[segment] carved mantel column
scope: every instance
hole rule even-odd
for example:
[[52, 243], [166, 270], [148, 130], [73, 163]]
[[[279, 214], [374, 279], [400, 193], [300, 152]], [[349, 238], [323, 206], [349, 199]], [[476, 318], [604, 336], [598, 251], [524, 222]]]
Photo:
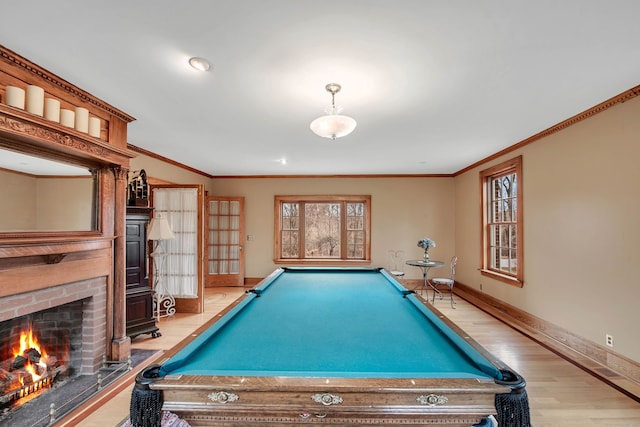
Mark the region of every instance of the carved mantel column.
[[112, 350], [112, 359], [118, 361], [125, 361], [130, 356], [131, 344], [130, 339], [126, 334], [126, 193], [128, 169], [121, 166], [112, 166], [111, 169], [115, 177], [114, 218], [114, 264], [113, 287], [113, 327]]

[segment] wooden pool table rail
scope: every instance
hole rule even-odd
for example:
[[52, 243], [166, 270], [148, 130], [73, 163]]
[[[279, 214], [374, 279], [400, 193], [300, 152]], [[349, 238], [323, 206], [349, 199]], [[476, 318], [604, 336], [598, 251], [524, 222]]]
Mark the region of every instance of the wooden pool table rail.
[[174, 376], [169, 375], [149, 385], [153, 390], [162, 390], [164, 401], [163, 408], [178, 414], [193, 426], [204, 425], [241, 425], [288, 424], [306, 421], [305, 414], [329, 424], [347, 422], [354, 424], [371, 425], [380, 424], [384, 418], [385, 424], [422, 425], [426, 422], [451, 425], [470, 425], [479, 423], [485, 416], [496, 413], [494, 395], [502, 393], [510, 393], [510, 387], [497, 384], [493, 380], [480, 381], [476, 379], [409, 379], [327, 378], [188, 376], [180, 375]]
[[[438, 317], [500, 370], [510, 376], [504, 383], [488, 378], [336, 378], [254, 376], [167, 375], [161, 378], [153, 378], [159, 370], [159, 365], [148, 368], [139, 375], [136, 382], [151, 390], [161, 392], [163, 409], [176, 413], [192, 426], [300, 426], [312, 424], [342, 425], [427, 425], [470, 426], [479, 423], [489, 415], [496, 415], [496, 395], [510, 395], [524, 390], [525, 382], [521, 377], [485, 349], [430, 304], [416, 295]], [[167, 360], [243, 301], [244, 295], [167, 353]], [[417, 353], [415, 357], [429, 357]]]

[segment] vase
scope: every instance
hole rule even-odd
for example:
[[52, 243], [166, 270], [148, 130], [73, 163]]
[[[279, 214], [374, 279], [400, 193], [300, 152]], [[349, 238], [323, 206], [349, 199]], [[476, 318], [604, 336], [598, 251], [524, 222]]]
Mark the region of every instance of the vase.
[[424, 253], [424, 262], [429, 262], [429, 257], [428, 250], [425, 250]]

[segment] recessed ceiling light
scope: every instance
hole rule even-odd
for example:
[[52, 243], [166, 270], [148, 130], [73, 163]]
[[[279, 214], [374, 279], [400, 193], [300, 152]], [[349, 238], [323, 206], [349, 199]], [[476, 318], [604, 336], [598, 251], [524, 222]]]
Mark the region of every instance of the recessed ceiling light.
[[191, 66], [192, 67], [197, 70], [200, 71], [206, 72], [211, 70], [212, 66], [210, 62], [207, 59], [199, 57], [191, 57], [188, 62]]

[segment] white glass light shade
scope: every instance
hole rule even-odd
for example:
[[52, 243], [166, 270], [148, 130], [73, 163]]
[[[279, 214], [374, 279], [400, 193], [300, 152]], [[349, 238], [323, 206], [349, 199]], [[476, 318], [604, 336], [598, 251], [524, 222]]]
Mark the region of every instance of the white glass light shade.
[[198, 57], [191, 57], [188, 62], [189, 62], [190, 66], [197, 70], [205, 72], [211, 70], [212, 67], [210, 62], [204, 58]]
[[159, 216], [151, 219], [149, 226], [147, 238], [150, 240], [168, 240], [175, 239], [175, 235], [172, 231], [166, 218]]
[[310, 129], [319, 136], [334, 139], [345, 136], [351, 133], [356, 128], [357, 124], [353, 118], [342, 115], [331, 114], [317, 118], [311, 122]]

